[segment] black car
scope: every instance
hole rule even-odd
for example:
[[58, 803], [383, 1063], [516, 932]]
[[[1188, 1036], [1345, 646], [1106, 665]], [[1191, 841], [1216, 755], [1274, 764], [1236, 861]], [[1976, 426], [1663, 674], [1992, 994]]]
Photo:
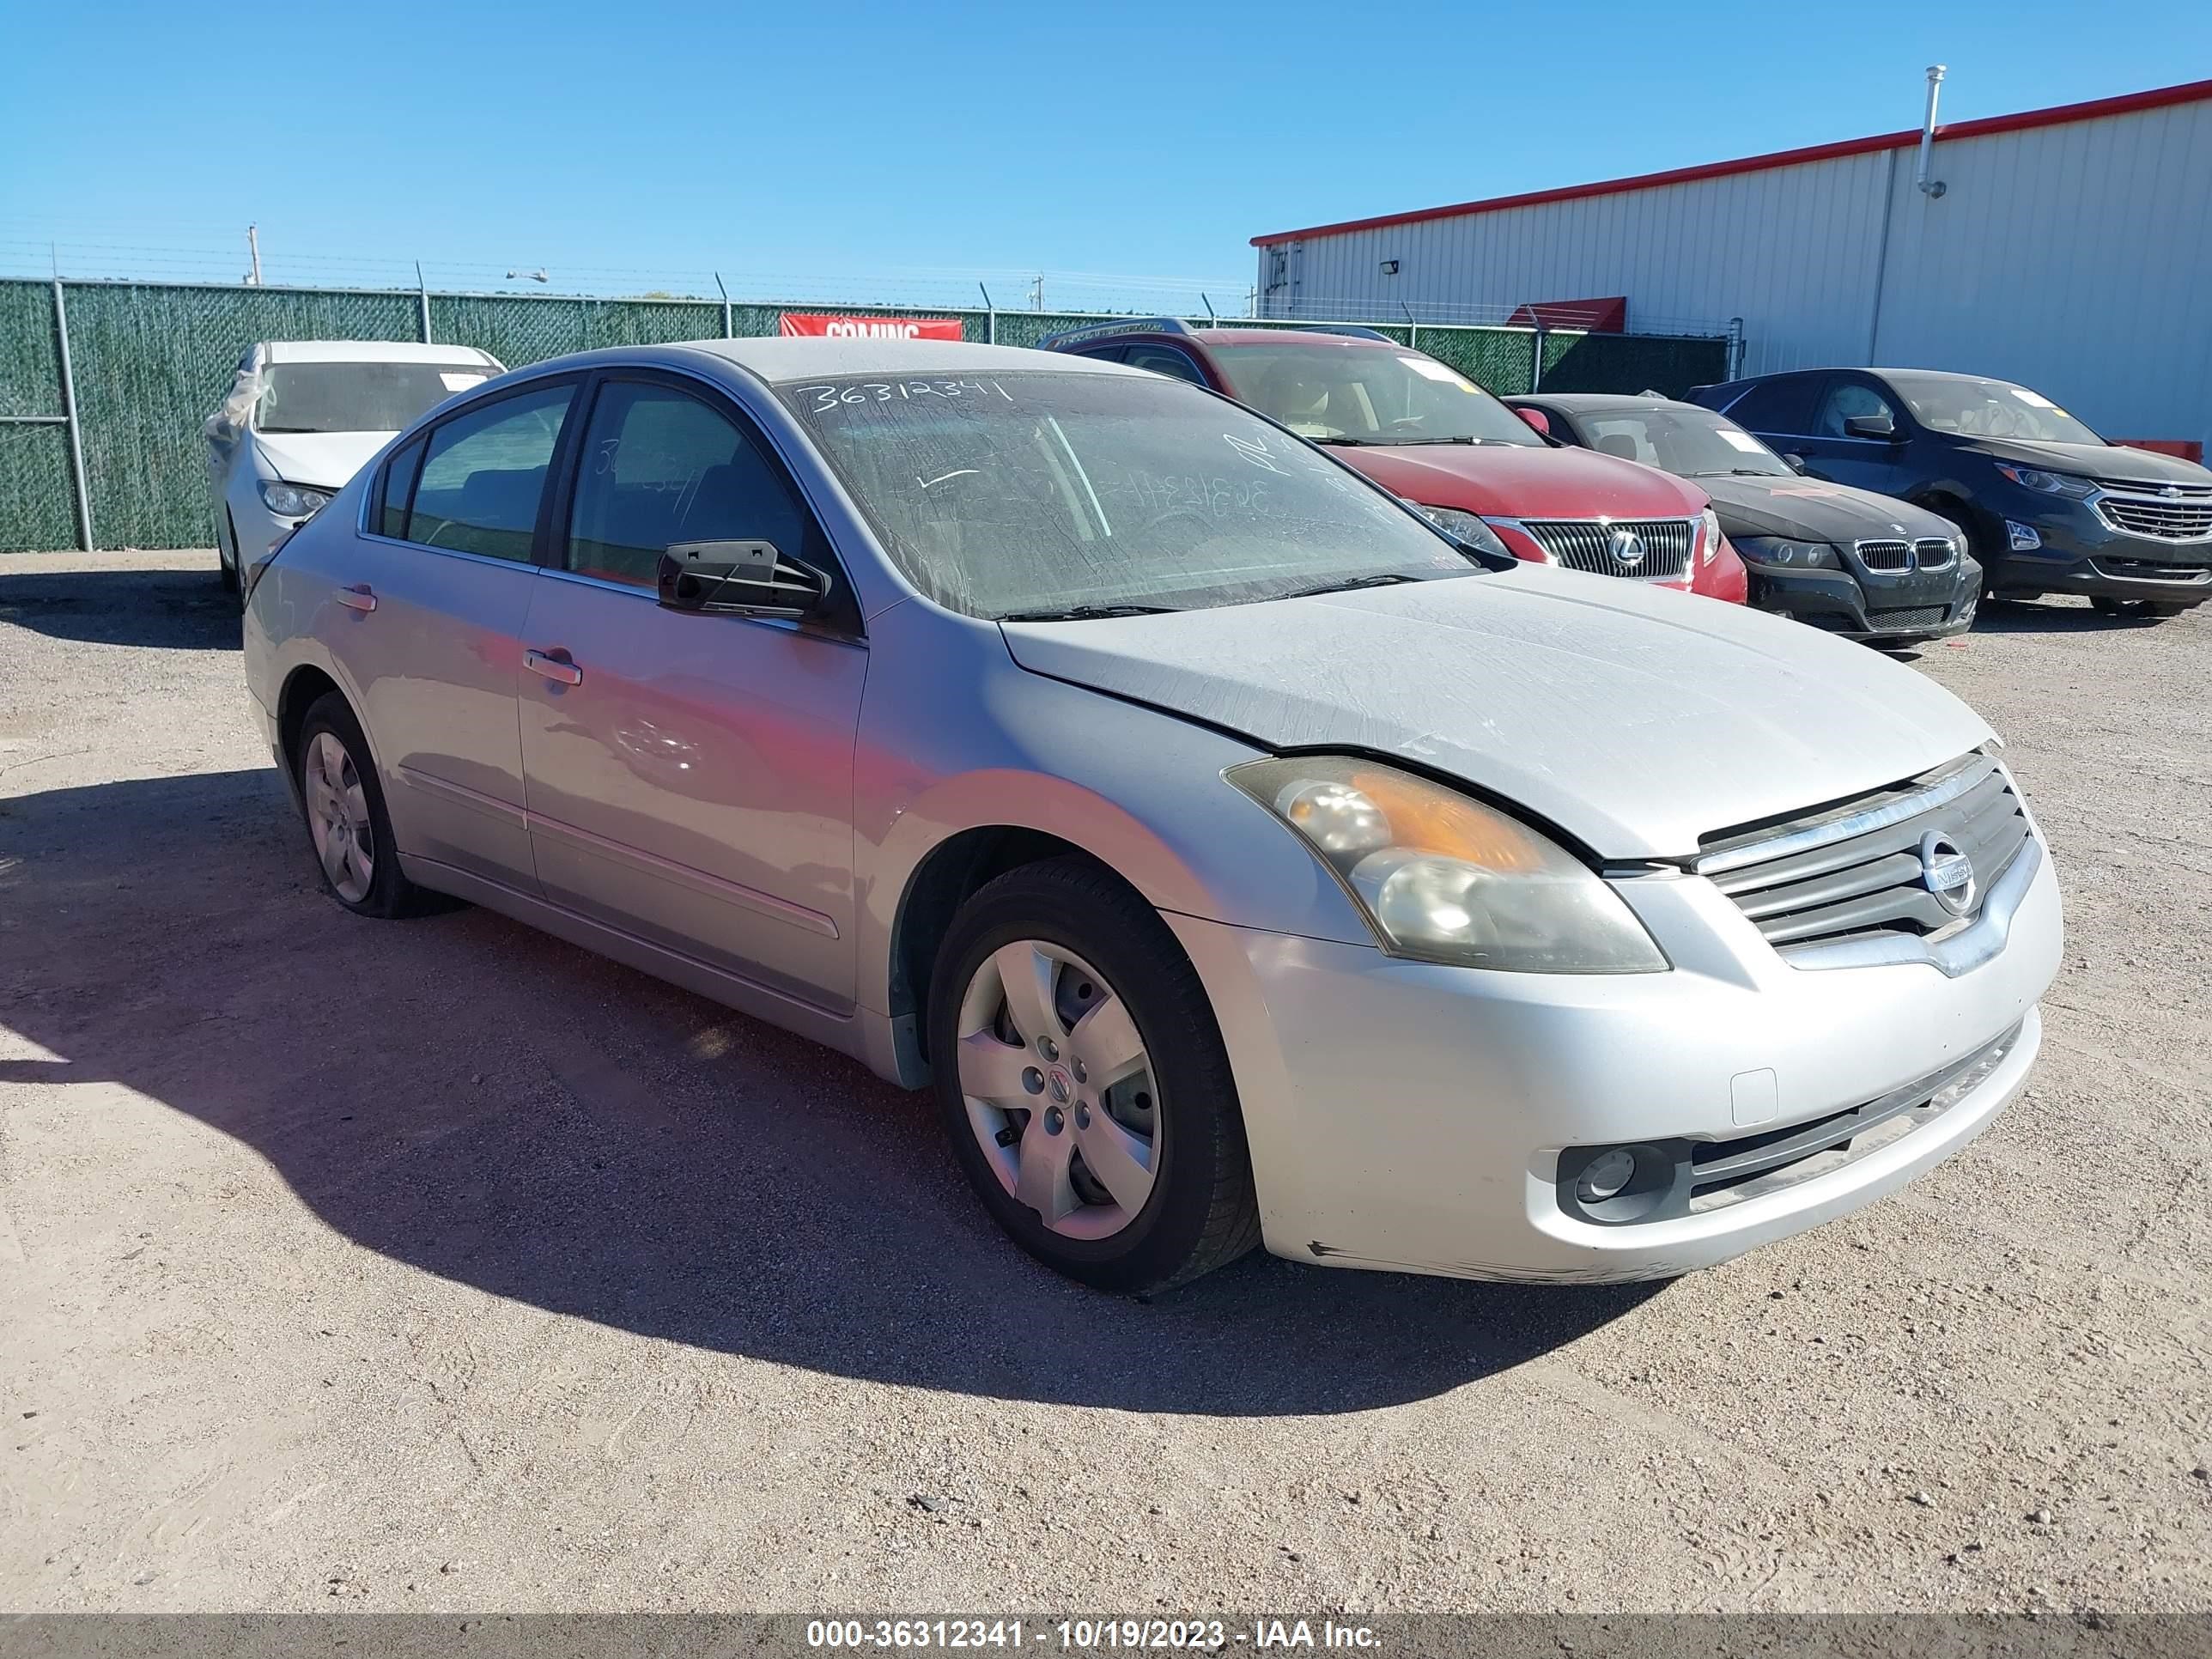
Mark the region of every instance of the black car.
[[1506, 400], [1553, 440], [1637, 460], [1694, 481], [1708, 493], [1724, 534], [1745, 563], [1751, 604], [1850, 637], [1893, 644], [1961, 632], [1971, 625], [1982, 584], [1982, 568], [1963, 549], [1964, 538], [1954, 524], [1901, 501], [1844, 485], [1805, 478], [1736, 423], [1704, 407], [1651, 395], [1540, 392]]
[[1975, 375], [1916, 369], [1826, 369], [1773, 374], [1691, 390], [1692, 401], [1728, 415], [1815, 477], [1903, 497], [1965, 527], [1994, 596], [2021, 599], [2068, 592], [2088, 595], [2100, 611], [2169, 617], [2212, 597], [2212, 471], [2184, 459], [2108, 442], [2040, 393], [2008, 382]]

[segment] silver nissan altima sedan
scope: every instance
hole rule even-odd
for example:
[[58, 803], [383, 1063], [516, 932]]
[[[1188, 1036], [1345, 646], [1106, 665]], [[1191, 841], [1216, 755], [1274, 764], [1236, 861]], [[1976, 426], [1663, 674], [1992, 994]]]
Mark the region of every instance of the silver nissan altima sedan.
[[1142, 1291], [1186, 1281], [1252, 1247], [1317, 1263], [1504, 1279], [1613, 1281], [1680, 1274], [1863, 1206], [1964, 1146], [2023, 1085], [2061, 946], [2060, 900], [2044, 842], [1983, 720], [1914, 671], [1780, 619], [1647, 585], [1518, 562], [1451, 535], [1266, 418], [1190, 385], [1097, 361], [959, 343], [763, 339], [598, 351], [503, 375], [406, 430], [246, 579], [250, 689], [332, 896], [359, 915], [393, 918], [446, 894], [484, 905], [817, 1040], [937, 1099], [957, 1158], [998, 1224], [1044, 1263], [1098, 1287]]

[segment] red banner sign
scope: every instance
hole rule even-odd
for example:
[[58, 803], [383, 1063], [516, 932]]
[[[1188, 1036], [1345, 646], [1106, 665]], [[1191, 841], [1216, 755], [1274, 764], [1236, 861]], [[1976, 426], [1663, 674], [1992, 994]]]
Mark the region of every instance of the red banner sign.
[[780, 331], [781, 335], [853, 338], [959, 340], [963, 338], [963, 325], [958, 319], [873, 316], [856, 317], [786, 312], [781, 314]]

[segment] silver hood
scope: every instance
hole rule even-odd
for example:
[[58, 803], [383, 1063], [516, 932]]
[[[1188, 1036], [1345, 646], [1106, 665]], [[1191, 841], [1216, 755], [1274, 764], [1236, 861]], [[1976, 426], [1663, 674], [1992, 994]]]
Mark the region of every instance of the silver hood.
[[1025, 669], [1200, 720], [1273, 750], [1343, 748], [1402, 757], [1522, 805], [1608, 859], [1674, 858], [1694, 853], [1701, 835], [1809, 808], [1899, 781], [1971, 750], [1993, 735], [1971, 708], [1914, 670], [1801, 624], [1710, 599], [1523, 564], [1514, 570], [1307, 599], [1128, 618], [1001, 625], [1013, 657]]

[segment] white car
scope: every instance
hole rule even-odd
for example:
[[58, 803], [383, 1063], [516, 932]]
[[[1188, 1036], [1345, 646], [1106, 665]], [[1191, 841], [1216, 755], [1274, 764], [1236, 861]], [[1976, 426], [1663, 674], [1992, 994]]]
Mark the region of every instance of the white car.
[[394, 434], [449, 397], [504, 371], [489, 353], [465, 346], [369, 341], [309, 341], [257, 343], [240, 359], [234, 388], [202, 430], [208, 441], [212, 509], [224, 584], [237, 592], [240, 575], [332, 497]]

